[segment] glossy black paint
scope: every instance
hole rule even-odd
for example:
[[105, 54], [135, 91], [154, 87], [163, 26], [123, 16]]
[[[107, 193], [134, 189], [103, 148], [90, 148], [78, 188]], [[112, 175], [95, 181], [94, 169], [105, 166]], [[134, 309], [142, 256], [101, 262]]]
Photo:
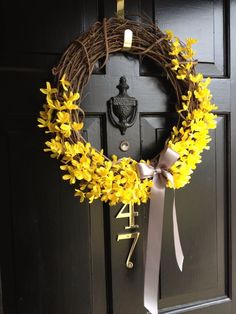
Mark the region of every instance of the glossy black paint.
[[[110, 208], [97, 201], [92, 205], [81, 203], [73, 197], [73, 188], [62, 181], [58, 163], [43, 152], [43, 134], [37, 127], [37, 116], [44, 99], [38, 90], [50, 76], [50, 70], [57, 62], [62, 52], [73, 39], [98, 19], [112, 16], [116, 9], [116, 1], [106, 0], [69, 0], [65, 3], [53, 1], [15, 2], [13, 11], [11, 2], [1, 0], [0, 18], [2, 45], [0, 62], [1, 110], [1, 176], [4, 183], [1, 195], [1, 270], [3, 305], [3, 314], [143, 314], [147, 312], [143, 306], [143, 269], [144, 265], [148, 206], [143, 205], [137, 208], [140, 214], [138, 221], [142, 235], [136, 248], [134, 259], [135, 267], [131, 270], [125, 269], [125, 261], [130, 245], [129, 241], [116, 242], [116, 234], [124, 232], [125, 222], [115, 217], [120, 207]], [[234, 101], [236, 97], [236, 62], [235, 58], [236, 40], [236, 0], [187, 1], [181, 0], [138, 1], [126, 0], [126, 15], [131, 18], [136, 14], [147, 14], [164, 29], [170, 28], [183, 39], [185, 36], [199, 38], [196, 48], [200, 71], [213, 77], [211, 88], [215, 102], [218, 106], [218, 129], [212, 133], [211, 149], [203, 154], [203, 161], [194, 173], [190, 184], [176, 193], [179, 224], [185, 259], [184, 270], [181, 274], [177, 268], [174, 256], [171, 219], [171, 208], [172, 192], [168, 190], [166, 201], [160, 283], [160, 313], [232, 314], [236, 313], [236, 207], [236, 162], [236, 113]], [[156, 152], [161, 150], [172, 125], [176, 123], [175, 98], [170, 85], [159, 68], [145, 58], [141, 61], [131, 56], [118, 54], [110, 57], [105, 68], [100, 71], [96, 68], [86, 90], [83, 105], [87, 113], [84, 136], [98, 148], [103, 147], [108, 155], [115, 153], [120, 157], [151, 158]], [[138, 118], [133, 126], [127, 130], [125, 136], [108, 121], [106, 101], [117, 93], [116, 84], [122, 75], [127, 77], [130, 94], [138, 100]], [[120, 152], [119, 145], [124, 138], [131, 144], [129, 152]]]

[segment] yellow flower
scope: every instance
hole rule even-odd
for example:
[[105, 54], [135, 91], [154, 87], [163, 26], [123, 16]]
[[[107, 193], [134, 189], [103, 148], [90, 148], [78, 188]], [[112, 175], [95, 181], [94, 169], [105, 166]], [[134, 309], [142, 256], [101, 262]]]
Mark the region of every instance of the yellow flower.
[[169, 30], [165, 30], [166, 35], [167, 35], [166, 39], [168, 40], [172, 40], [174, 36], [173, 31]]
[[65, 107], [61, 105], [60, 101], [56, 99], [56, 100], [53, 101], [51, 98], [49, 101], [48, 99], [48, 107], [52, 109], [59, 110], [64, 110], [65, 108]]
[[100, 175], [102, 177], [106, 177], [109, 173], [110, 170], [108, 168], [102, 167], [100, 167], [96, 169], [96, 173]]
[[192, 60], [196, 53], [195, 51], [190, 48], [184, 48], [181, 55], [185, 60], [190, 61]]
[[45, 90], [44, 88], [41, 88], [40, 91], [44, 94], [49, 95], [54, 94], [58, 92], [58, 89], [54, 88], [51, 88], [51, 86], [50, 82], [46, 82], [46, 86]]
[[76, 169], [74, 167], [66, 165], [62, 165], [61, 167], [60, 165], [61, 170], [68, 171], [68, 174], [63, 175], [63, 180], [69, 180], [70, 184], [75, 184], [76, 180]]
[[203, 80], [203, 75], [200, 73], [196, 75], [195, 76], [191, 74], [189, 76], [190, 80], [195, 83], [197, 83]]
[[198, 40], [193, 38], [187, 38], [186, 41], [186, 46], [189, 47], [190, 47], [194, 44], [198, 43]]
[[196, 90], [194, 90], [194, 94], [196, 98], [200, 101], [203, 101], [204, 99], [209, 97], [210, 95], [210, 91], [206, 88], [203, 89], [199, 88]]
[[182, 99], [186, 101], [186, 100], [189, 101], [190, 101], [190, 100], [192, 96], [192, 92], [190, 90], [189, 92], [188, 90], [187, 95], [182, 95]]
[[187, 62], [185, 65], [185, 68], [188, 72], [193, 66], [193, 62]]
[[76, 131], [78, 131], [82, 129], [84, 125], [84, 123], [83, 122], [77, 123], [78, 122], [73, 122], [72, 124], [72, 128]]
[[179, 80], [184, 80], [186, 78], [187, 74], [185, 70], [183, 69], [179, 69], [177, 73], [176, 78]]
[[173, 47], [180, 47], [180, 43], [179, 38], [175, 36], [174, 38]]
[[196, 120], [194, 124], [195, 124], [195, 127], [199, 122], [199, 120], [203, 119], [204, 115], [204, 112], [202, 110], [196, 109], [192, 112], [192, 119], [195, 119]]
[[63, 124], [65, 123], [69, 123], [70, 121], [70, 114], [64, 111], [60, 111], [58, 112], [57, 113], [57, 117], [56, 121], [59, 123]]
[[216, 120], [217, 116], [212, 113], [206, 113], [204, 116], [204, 122], [208, 125], [206, 126], [210, 129], [215, 129], [216, 127]]
[[178, 56], [181, 51], [182, 51], [183, 47], [181, 45], [178, 37], [174, 37], [174, 41], [172, 43], [171, 48], [171, 52], [170, 50], [169, 55]]
[[66, 161], [73, 159], [73, 157], [74, 157], [79, 154], [83, 152], [79, 149], [79, 145], [77, 144], [71, 144], [67, 141], [66, 140], [64, 144], [65, 146], [65, 157], [69, 157], [69, 159], [67, 158], [64, 160], [68, 160]]
[[80, 162], [83, 167], [85, 168], [89, 168], [91, 163], [91, 159], [86, 155], [82, 155], [81, 159], [80, 157]]
[[178, 59], [172, 59], [171, 62], [173, 66], [170, 68], [173, 70], [178, 70], [179, 66], [180, 67]]
[[113, 154], [111, 157], [114, 164], [115, 163], [116, 163], [118, 159], [118, 157], [117, 156]]
[[83, 179], [89, 182], [92, 180], [92, 176], [90, 172], [88, 170], [84, 169], [82, 172], [83, 176]]
[[93, 149], [92, 155], [92, 159], [93, 163], [95, 163], [98, 167], [98, 165], [102, 165], [103, 164], [105, 159], [103, 155], [103, 152], [98, 153], [94, 150]]
[[172, 130], [174, 134], [174, 135], [178, 135], [179, 132], [176, 126], [174, 126]]
[[76, 142], [78, 143], [74, 144], [75, 149], [77, 150], [78, 154], [82, 154], [86, 153], [86, 150], [84, 144], [81, 142]]
[[91, 192], [86, 193], [86, 197], [89, 199], [89, 203], [92, 203], [94, 199], [98, 199], [101, 195], [101, 189], [99, 185], [98, 184], [94, 184], [96, 185], [93, 185], [90, 191]]
[[56, 130], [63, 134], [66, 138], [70, 137], [71, 133], [71, 126], [68, 124], [62, 123], [64, 124], [59, 125], [61, 126], [56, 126]]
[[67, 91], [68, 91], [68, 87], [70, 86], [70, 82], [66, 80], [66, 76], [64, 73], [61, 79], [60, 78], [60, 82], [62, 85], [64, 90]]
[[70, 103], [70, 102], [72, 103], [80, 98], [80, 97], [79, 93], [73, 93], [71, 90], [68, 96], [64, 91], [63, 95], [63, 99], [64, 97], [65, 102]]
[[70, 101], [64, 101], [64, 108], [70, 110], [75, 110], [79, 109], [79, 106], [75, 104], [74, 104]]
[[205, 88], [209, 87], [208, 86], [211, 82], [211, 78], [209, 77], [205, 79], [206, 80], [199, 83], [199, 87]]
[[204, 110], [209, 112], [213, 110], [217, 110], [218, 108], [217, 106], [213, 104], [209, 101], [207, 100], [205, 100], [201, 102], [200, 105], [200, 109], [203, 110]]
[[38, 127], [40, 128], [44, 128], [48, 127], [48, 120], [46, 120], [42, 118], [37, 118], [38, 123], [39, 121]]
[[45, 143], [48, 148], [45, 148], [44, 151], [46, 152], [50, 151], [53, 153], [50, 156], [53, 158], [60, 158], [58, 157], [62, 154], [63, 150], [62, 144], [56, 139], [51, 139], [50, 141], [46, 141], [46, 143]]
[[85, 197], [85, 193], [78, 189], [75, 189], [76, 192], [75, 195], [76, 196], [80, 197], [80, 202], [82, 203], [85, 199], [86, 195]]

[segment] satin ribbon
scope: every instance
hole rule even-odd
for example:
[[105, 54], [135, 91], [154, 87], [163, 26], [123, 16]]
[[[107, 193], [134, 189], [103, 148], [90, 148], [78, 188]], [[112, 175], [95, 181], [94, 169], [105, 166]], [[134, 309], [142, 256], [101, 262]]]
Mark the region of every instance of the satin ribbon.
[[[161, 255], [162, 235], [164, 208], [165, 189], [167, 181], [170, 181], [174, 187], [173, 177], [169, 170], [179, 157], [178, 154], [169, 148], [163, 150], [161, 154], [157, 165], [154, 167], [145, 163], [140, 162], [137, 166], [139, 175], [141, 179], [149, 178], [153, 178], [153, 186], [151, 189], [149, 215], [147, 240], [146, 259], [144, 281], [144, 307], [152, 314], [158, 314], [158, 305], [159, 275]], [[173, 229], [175, 253], [178, 266], [182, 272], [184, 258], [179, 235], [175, 203], [175, 197], [174, 197], [172, 214], [173, 218]]]

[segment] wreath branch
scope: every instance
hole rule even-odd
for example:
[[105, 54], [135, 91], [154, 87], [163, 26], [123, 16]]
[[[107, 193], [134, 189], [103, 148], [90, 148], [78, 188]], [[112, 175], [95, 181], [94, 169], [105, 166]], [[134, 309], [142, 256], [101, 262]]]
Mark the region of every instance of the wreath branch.
[[[175, 75], [171, 69], [171, 60], [175, 58], [169, 54], [170, 50], [170, 46], [166, 40], [166, 34], [160, 30], [160, 28], [148, 19], [142, 17], [143, 23], [130, 20], [125, 20], [114, 17], [109, 19], [105, 19], [101, 22], [96, 22], [91, 29], [75, 39], [73, 43], [69, 46], [63, 55], [57, 67], [53, 68], [53, 74], [57, 76], [58, 82], [65, 73], [68, 79], [71, 83], [72, 90], [79, 90], [81, 94], [91, 75], [95, 66], [100, 60], [104, 58], [102, 63], [100, 69], [104, 67], [110, 54], [123, 51], [124, 30], [128, 28], [133, 31], [133, 43], [129, 53], [139, 56], [144, 55], [159, 64], [165, 70], [167, 78], [169, 79], [175, 90], [178, 104], [177, 107], [181, 106], [181, 96], [186, 88], [192, 84], [187, 77], [185, 81], [177, 80]], [[192, 102], [190, 108], [193, 110], [198, 108], [198, 102]], [[188, 62], [178, 55], [180, 65]], [[191, 70], [194, 75], [195, 70], [193, 66]], [[193, 64], [197, 63], [194, 59]]]

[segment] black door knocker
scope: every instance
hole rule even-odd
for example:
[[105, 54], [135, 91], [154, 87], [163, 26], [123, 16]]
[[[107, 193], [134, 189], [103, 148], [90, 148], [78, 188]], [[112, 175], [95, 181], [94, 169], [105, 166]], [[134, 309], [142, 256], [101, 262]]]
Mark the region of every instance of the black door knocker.
[[[125, 76], [122, 76], [119, 81], [119, 85], [115, 86], [119, 91], [118, 95], [114, 97], [111, 97], [109, 101], [108, 102], [108, 115], [111, 122], [115, 127], [119, 128], [120, 131], [122, 135], [124, 135], [127, 129], [127, 128], [132, 127], [136, 119], [138, 101], [133, 97], [132, 97], [127, 94], [127, 90], [129, 89], [129, 85], [127, 84]], [[114, 114], [117, 118], [116, 120], [114, 116]]]

